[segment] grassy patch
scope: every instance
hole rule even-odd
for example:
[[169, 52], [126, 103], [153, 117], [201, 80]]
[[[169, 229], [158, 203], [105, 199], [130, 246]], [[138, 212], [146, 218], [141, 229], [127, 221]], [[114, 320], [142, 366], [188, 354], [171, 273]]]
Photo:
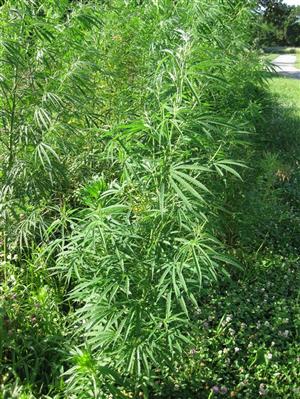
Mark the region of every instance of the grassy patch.
[[[300, 114], [300, 81], [295, 79], [286, 78], [277, 78], [271, 79], [269, 83], [270, 85], [270, 91], [277, 99], [281, 105], [285, 108], [292, 108], [296, 114]], [[300, 53], [298, 58], [300, 61]]]
[[[157, 397], [185, 398], [230, 397], [255, 399], [263, 395], [270, 399], [284, 398], [293, 399], [297, 397], [298, 389], [298, 377], [300, 372], [299, 345], [297, 338], [299, 318], [297, 301], [299, 278], [297, 259], [290, 259], [270, 253], [248, 259], [252, 270], [247, 277], [240, 276], [240, 280], [220, 287], [205, 294], [205, 304], [199, 313], [192, 316], [198, 341], [187, 355], [186, 362], [181, 368], [176, 381], [170, 381], [165, 392]], [[245, 295], [251, 287], [251, 295]]]
[[246, 178], [247, 186], [244, 199], [240, 202], [240, 208], [238, 212], [241, 216], [237, 227], [238, 245], [251, 251], [256, 248], [272, 250], [288, 254], [295, 251], [299, 248], [297, 236], [300, 232], [300, 215], [299, 211], [300, 197], [299, 182], [300, 172], [298, 162], [300, 151], [300, 86], [298, 80], [286, 78], [274, 78], [269, 81], [270, 103], [264, 110], [265, 120], [258, 129], [258, 134], [253, 144], [255, 149], [249, 162], [254, 168], [253, 174], [250, 172]]
[[300, 68], [300, 53], [297, 53], [297, 59], [295, 67], [296, 66], [299, 70]]

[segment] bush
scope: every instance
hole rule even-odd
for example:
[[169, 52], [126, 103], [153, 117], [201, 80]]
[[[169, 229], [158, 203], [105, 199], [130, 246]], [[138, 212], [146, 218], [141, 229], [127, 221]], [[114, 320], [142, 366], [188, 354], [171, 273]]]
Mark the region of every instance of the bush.
[[[190, 313], [199, 307], [198, 297], [202, 286], [208, 286], [222, 274], [227, 275], [226, 264], [236, 264], [226, 256], [221, 243], [213, 236], [212, 213], [217, 212], [222, 201], [214, 199], [214, 195], [224, 191], [224, 183], [240, 177], [236, 170], [241, 164], [230, 159], [239, 149], [239, 143], [247, 130], [253, 129], [250, 108], [254, 111], [253, 102], [244, 100], [245, 90], [262, 84], [262, 77], [257, 59], [245, 45], [250, 38], [244, 33], [244, 24], [251, 21], [248, 7], [241, 8], [239, 1], [234, 7], [217, 2], [201, 8], [197, 2], [181, 2], [176, 4], [167, 2], [159, 7], [147, 4], [140, 9], [132, 8], [130, 22], [122, 20], [122, 29], [126, 32], [133, 18], [137, 32], [146, 21], [151, 21], [153, 32], [144, 39], [142, 52], [148, 61], [151, 74], [146, 82], [148, 94], [136, 120], [128, 121], [103, 134], [100, 140], [102, 162], [106, 169], [78, 194], [86, 207], [71, 220], [72, 233], [61, 241], [55, 241], [51, 247], [53, 251], [59, 251], [55, 267], [56, 272], [73, 286], [70, 297], [77, 307], [77, 317], [81, 324], [78, 332], [85, 349], [75, 352], [73, 358], [75, 363], [67, 383], [67, 392], [80, 392], [86, 386], [86, 397], [92, 388], [100, 395], [108, 394], [121, 395], [125, 391], [138, 395], [140, 391], [147, 397], [160, 372], [171, 373], [172, 364], [180, 361], [192, 338], [187, 332], [190, 328]], [[232, 32], [226, 25], [232, 18], [237, 22]], [[248, 82], [241, 78], [247, 69]], [[218, 21], [212, 29], [209, 21]]]
[[[252, 46], [251, 26], [253, 22], [252, 2], [214, 0], [129, 2], [120, 0], [109, 2], [63, 2], [50, 1], [40, 2], [10, 0], [1, 7], [2, 31], [1, 60], [2, 120], [3, 138], [1, 142], [1, 220], [4, 274], [3, 297], [3, 351], [12, 357], [4, 360], [4, 369], [10, 379], [4, 388], [8, 395], [47, 395], [76, 398], [169, 395], [165, 386], [176, 379], [179, 371], [184, 375], [187, 353], [194, 348], [199, 339], [195, 329], [195, 316], [219, 280], [228, 281], [230, 273], [238, 273], [239, 266], [228, 254], [227, 244], [231, 243], [223, 222], [232, 218], [230, 205], [239, 194], [245, 159], [250, 159], [249, 138], [261, 118], [264, 81], [263, 66]], [[16, 275], [19, 303], [16, 314], [9, 313], [16, 307], [8, 294], [10, 277]], [[6, 317], [25, 333], [17, 339], [5, 323]], [[200, 391], [191, 386], [193, 395]]]
[[297, 8], [294, 6], [290, 6], [281, 0], [260, 0], [258, 2], [259, 6], [257, 11], [259, 23], [256, 26], [258, 44], [265, 46], [300, 46], [300, 25], [298, 21]]

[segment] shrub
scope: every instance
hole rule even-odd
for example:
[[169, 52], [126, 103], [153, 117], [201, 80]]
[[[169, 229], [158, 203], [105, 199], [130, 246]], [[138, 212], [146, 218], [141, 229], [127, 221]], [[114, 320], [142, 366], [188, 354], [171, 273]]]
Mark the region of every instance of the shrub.
[[[61, 241], [56, 241], [49, 247], [58, 254], [54, 270], [73, 287], [69, 297], [77, 306], [77, 318], [81, 323], [78, 329], [84, 348], [74, 354], [74, 367], [69, 372], [79, 378], [70, 377], [67, 390], [72, 392], [86, 387], [86, 396], [92, 388], [103, 395], [108, 392], [119, 395], [125, 390], [137, 395], [141, 390], [147, 397], [160, 371], [172, 374], [172, 365], [180, 360], [190, 343], [189, 335], [191, 310], [199, 308], [198, 297], [202, 286], [208, 286], [222, 274], [228, 275], [226, 263], [236, 264], [226, 256], [222, 245], [212, 234], [214, 229], [211, 221], [223, 200], [213, 198], [217, 193], [222, 197], [225, 183], [240, 177], [236, 169], [243, 165], [230, 159], [238, 150], [245, 131], [253, 129], [248, 113], [252, 105], [250, 101], [238, 104], [247, 88], [263, 83], [259, 64], [245, 44], [249, 38], [244, 32], [245, 23], [251, 19], [248, 7], [241, 7], [240, 1], [231, 6], [216, 2], [208, 6], [197, 2], [180, 2], [175, 4], [167, 1], [158, 6], [151, 4], [130, 8], [131, 22], [122, 20], [122, 29], [126, 31], [134, 18], [136, 31], [140, 32], [146, 21], [151, 20], [153, 32], [145, 37], [142, 51], [150, 65], [146, 83], [147, 95], [136, 119], [127, 120], [102, 133], [99, 143], [101, 150], [100, 158], [104, 168], [101, 174], [78, 194], [83, 207], [70, 222], [73, 232]], [[236, 20], [236, 29], [232, 32], [226, 24]], [[246, 69], [250, 80], [246, 82], [240, 78]], [[235, 110], [230, 109], [229, 103], [235, 104]]]
[[[253, 132], [261, 111], [260, 90], [264, 83], [261, 63], [252, 47], [250, 28], [253, 21], [252, 2], [214, 0], [129, 2], [121, 0], [109, 2], [74, 2], [70, 9], [68, 2], [10, 0], [2, 6], [1, 84], [3, 108], [1, 126], [5, 134], [1, 142], [1, 204], [4, 265], [12, 255], [18, 255], [17, 267], [22, 268], [25, 260], [36, 265], [47, 264], [49, 274], [54, 273], [46, 287], [60, 286], [58, 298], [49, 288], [50, 323], [45, 309], [41, 323], [41, 334], [44, 338], [55, 325], [62, 335], [65, 323], [74, 334], [68, 359], [63, 363], [56, 352], [47, 376], [53, 375], [55, 392], [62, 390], [67, 397], [95, 397], [137, 395], [148, 397], [160, 378], [174, 375], [174, 364], [181, 364], [193, 344], [192, 315], [201, 306], [200, 290], [213, 286], [220, 277], [228, 278], [230, 266], [239, 266], [226, 255], [222, 222], [241, 176], [249, 134]], [[57, 387], [57, 364], [65, 373], [66, 385]], [[32, 382], [40, 388], [45, 378], [45, 392], [51, 384], [43, 374]], [[67, 314], [60, 323], [58, 303], [64, 301]], [[27, 353], [27, 339], [30, 329], [24, 320], [25, 337], [23, 350]], [[24, 295], [30, 305], [24, 305], [24, 317], [31, 312], [31, 298]], [[28, 270], [31, 276], [39, 275], [39, 268]], [[32, 354], [30, 350], [30, 371], [34, 370]], [[21, 378], [25, 364], [16, 371]], [[40, 350], [39, 342], [33, 345]]]

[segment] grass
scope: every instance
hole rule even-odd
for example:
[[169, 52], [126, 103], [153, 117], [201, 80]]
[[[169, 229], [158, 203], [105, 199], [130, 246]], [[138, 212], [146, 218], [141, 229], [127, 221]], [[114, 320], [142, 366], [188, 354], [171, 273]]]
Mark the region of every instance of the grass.
[[[300, 114], [300, 80], [281, 77], [270, 79], [269, 85], [270, 83], [270, 92], [276, 96], [284, 107], [289, 107], [294, 109], [296, 114]], [[300, 53], [299, 55], [299, 62], [300, 60]]]
[[296, 54], [297, 58], [296, 65], [295, 63], [296, 68], [300, 69], [300, 53], [299, 52]]
[[[248, 276], [241, 276], [239, 280], [212, 291], [206, 293], [206, 302], [200, 315], [194, 315], [195, 330], [199, 337], [198, 343], [188, 357], [179, 377], [185, 375], [185, 379], [179, 380], [176, 385], [181, 387], [173, 390], [170, 397], [195, 398], [191, 394], [192, 388], [199, 393], [199, 398], [206, 398], [209, 392], [239, 398], [251, 398], [255, 399], [261, 396], [265, 396], [269, 399], [283, 398], [288, 399], [295, 399], [299, 391], [298, 378], [300, 370], [299, 353], [300, 348], [297, 338], [298, 329], [297, 325], [298, 311], [297, 298], [298, 294], [299, 278], [297, 259], [287, 258], [266, 253], [248, 260], [256, 274], [255, 278]], [[248, 289], [251, 284], [251, 296], [244, 300], [243, 295]]]

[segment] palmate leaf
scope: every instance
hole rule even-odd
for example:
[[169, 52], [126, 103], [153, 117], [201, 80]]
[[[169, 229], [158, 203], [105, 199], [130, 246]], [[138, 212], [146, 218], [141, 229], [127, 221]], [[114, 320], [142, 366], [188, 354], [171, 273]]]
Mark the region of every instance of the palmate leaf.
[[119, 125], [117, 129], [121, 131], [121, 137], [131, 138], [134, 134], [139, 132], [143, 132], [148, 129], [143, 120], [136, 120], [124, 125]]
[[190, 210], [194, 205], [188, 197], [191, 197], [199, 201], [199, 203], [205, 204], [206, 202], [203, 196], [199, 191], [210, 193], [210, 191], [205, 185], [195, 178], [188, 174], [183, 171], [186, 170], [202, 171], [207, 169], [204, 166], [203, 168], [191, 165], [179, 165], [170, 169], [170, 175], [169, 180], [171, 186], [179, 197]]
[[82, 23], [86, 28], [90, 28], [94, 26], [98, 28], [102, 28], [103, 26], [103, 22], [100, 17], [97, 16], [94, 9], [93, 11], [91, 8], [91, 13], [85, 12], [87, 11], [86, 9], [84, 13], [84, 10], [79, 13], [76, 15], [76, 19]]
[[9, 40], [11, 41], [6, 40], [8, 41], [4, 41], [0, 42], [0, 46], [4, 46], [3, 47], [6, 51], [6, 55], [7, 59], [10, 63], [16, 67], [20, 67], [20, 66], [24, 67], [25, 63], [24, 57], [23, 56], [21, 47], [19, 43], [15, 41]]
[[42, 41], [46, 40], [47, 42], [51, 42], [55, 37], [54, 33], [51, 31], [50, 26], [46, 26], [46, 24], [44, 23], [35, 23], [37, 24], [33, 25], [33, 29], [36, 34], [41, 40]]
[[207, 167], [209, 166], [200, 165], [198, 162], [194, 164], [187, 164], [181, 163], [183, 164], [177, 164], [174, 166], [174, 170], [190, 170], [198, 172], [212, 172], [211, 168]]
[[213, 162], [213, 165], [216, 170], [219, 174], [219, 175], [223, 177], [224, 176], [224, 172], [228, 172], [233, 175], [237, 177], [238, 179], [243, 180], [241, 176], [233, 167], [236, 166], [246, 168], [246, 167], [247, 166], [242, 163], [236, 161], [224, 159], [225, 160], [221, 160]]
[[[83, 350], [77, 347], [75, 347], [71, 352], [69, 360], [73, 366], [63, 374], [67, 379], [67, 387], [66, 394], [71, 394], [72, 396], [77, 392], [81, 395], [83, 390], [88, 392], [89, 397], [99, 397], [100, 393], [98, 386], [99, 381], [105, 380], [107, 389], [116, 397], [121, 398], [126, 398], [119, 386], [128, 388], [126, 383], [117, 370], [106, 364], [105, 359], [98, 360], [88, 349]], [[84, 378], [85, 383], [82, 386], [82, 378]]]
[[47, 227], [47, 223], [45, 215], [42, 209], [35, 209], [23, 219], [25, 220], [21, 220], [17, 227], [16, 232], [16, 239], [18, 243], [20, 250], [24, 248], [29, 247], [30, 243], [32, 243], [37, 236], [41, 238], [46, 236]]
[[38, 107], [37, 107], [34, 113], [34, 118], [37, 125], [40, 129], [43, 129], [48, 130], [50, 127], [51, 123], [51, 119], [49, 114], [44, 108]]
[[49, 106], [50, 104], [55, 110], [60, 111], [61, 111], [64, 106], [64, 102], [62, 98], [58, 95], [54, 93], [50, 92], [45, 92], [47, 93], [44, 93], [42, 100], [43, 103]]
[[53, 148], [49, 145], [45, 143], [41, 142], [36, 146], [35, 153], [35, 162], [40, 161], [44, 168], [48, 170], [49, 167], [51, 170], [52, 164], [51, 157], [53, 157], [58, 161], [60, 161], [59, 157]]
[[185, 173], [181, 172], [177, 169], [177, 170], [175, 169], [176, 173], [175, 171], [176, 176], [188, 182], [192, 185], [201, 190], [206, 192], [210, 194], [212, 194], [212, 192], [202, 183], [195, 178]]

